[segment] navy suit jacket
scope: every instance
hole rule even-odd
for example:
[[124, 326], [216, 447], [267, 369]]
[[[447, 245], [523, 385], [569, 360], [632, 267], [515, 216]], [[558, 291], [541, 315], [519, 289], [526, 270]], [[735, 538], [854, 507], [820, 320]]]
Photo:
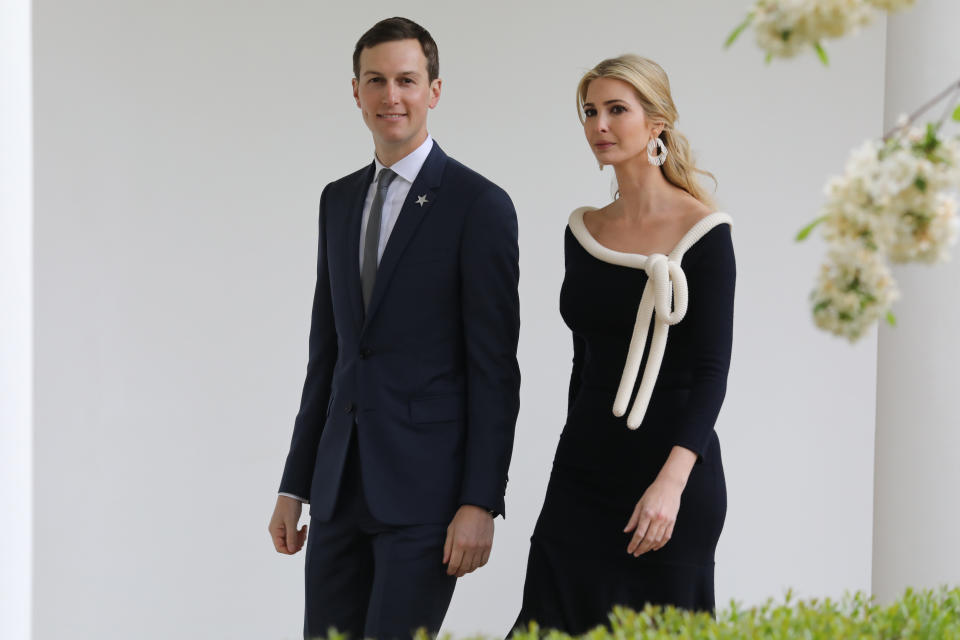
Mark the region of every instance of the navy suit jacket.
[[520, 373], [516, 357], [519, 329], [517, 217], [512, 202], [501, 188], [448, 156], [435, 143], [410, 190], [382, 256], [368, 310], [364, 313], [360, 280], [359, 251], [362, 208], [375, 171], [373, 164], [326, 186], [320, 200], [318, 262], [306, 380], [279, 491], [310, 498], [310, 516], [326, 521], [332, 517], [354, 422], [365, 495], [371, 513], [382, 522], [397, 525], [448, 522], [460, 504], [473, 504], [503, 514], [505, 489], [519, 404]]

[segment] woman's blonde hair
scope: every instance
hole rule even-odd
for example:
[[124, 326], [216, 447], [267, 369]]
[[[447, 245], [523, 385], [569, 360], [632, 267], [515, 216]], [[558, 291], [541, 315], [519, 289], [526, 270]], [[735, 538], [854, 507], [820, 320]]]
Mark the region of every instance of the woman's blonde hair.
[[671, 95], [669, 81], [666, 73], [658, 64], [646, 58], [626, 53], [618, 57], [603, 60], [582, 77], [577, 88], [577, 110], [582, 124], [585, 120], [584, 105], [589, 84], [597, 78], [613, 78], [625, 82], [633, 87], [648, 120], [663, 127], [659, 137], [667, 147], [668, 155], [662, 167], [665, 178], [674, 185], [682, 189], [707, 206], [713, 208], [714, 204], [712, 198], [697, 180], [696, 174], [706, 175], [716, 183], [716, 178], [710, 173], [697, 168], [687, 138], [673, 127], [679, 117]]

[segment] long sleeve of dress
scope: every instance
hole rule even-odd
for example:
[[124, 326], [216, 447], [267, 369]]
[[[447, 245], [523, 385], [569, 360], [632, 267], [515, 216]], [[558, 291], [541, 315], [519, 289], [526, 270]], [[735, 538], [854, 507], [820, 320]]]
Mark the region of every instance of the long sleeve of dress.
[[683, 322], [687, 329], [694, 357], [691, 390], [688, 402], [676, 426], [674, 443], [695, 452], [701, 461], [711, 439], [711, 435], [725, 395], [732, 345], [736, 267], [729, 225], [720, 225], [707, 233], [687, 255], [691, 263], [684, 266], [689, 292], [689, 307]]

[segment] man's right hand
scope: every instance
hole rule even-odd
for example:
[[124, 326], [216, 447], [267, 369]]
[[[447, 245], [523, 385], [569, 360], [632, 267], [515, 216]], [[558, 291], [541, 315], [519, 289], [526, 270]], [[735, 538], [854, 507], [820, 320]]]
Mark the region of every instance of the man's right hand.
[[298, 500], [287, 496], [279, 495], [277, 499], [276, 505], [268, 527], [269, 531], [277, 552], [290, 555], [298, 552], [306, 541], [307, 533], [307, 525], [304, 525], [298, 532], [297, 527], [302, 509], [302, 503]]

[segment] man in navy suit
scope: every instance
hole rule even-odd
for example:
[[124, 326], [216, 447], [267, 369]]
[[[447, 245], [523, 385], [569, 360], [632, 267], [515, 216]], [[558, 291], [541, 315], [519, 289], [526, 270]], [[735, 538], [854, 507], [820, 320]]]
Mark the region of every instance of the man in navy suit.
[[[504, 514], [504, 497], [519, 401], [520, 376], [516, 356], [519, 328], [517, 217], [508, 195], [493, 183], [446, 155], [427, 133], [427, 114], [441, 98], [437, 47], [427, 30], [402, 17], [380, 21], [358, 40], [354, 54], [353, 96], [374, 139], [375, 159], [369, 166], [327, 185], [320, 199], [318, 263], [306, 379], [270, 530], [277, 552], [293, 554], [306, 543], [305, 637], [325, 635], [332, 626], [356, 639], [407, 637], [420, 626], [436, 633], [444, 618], [457, 578], [486, 564], [491, 549], [495, 516]], [[303, 501], [310, 504], [310, 526], [296, 530]]]

